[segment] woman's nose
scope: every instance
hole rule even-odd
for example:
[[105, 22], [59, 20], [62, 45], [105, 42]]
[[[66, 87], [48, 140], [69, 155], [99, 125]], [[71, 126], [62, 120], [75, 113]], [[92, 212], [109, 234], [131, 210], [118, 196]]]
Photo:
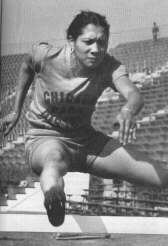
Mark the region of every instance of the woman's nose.
[[98, 53], [99, 49], [98, 44], [95, 42], [96, 43], [92, 44], [91, 49], [91, 53]]

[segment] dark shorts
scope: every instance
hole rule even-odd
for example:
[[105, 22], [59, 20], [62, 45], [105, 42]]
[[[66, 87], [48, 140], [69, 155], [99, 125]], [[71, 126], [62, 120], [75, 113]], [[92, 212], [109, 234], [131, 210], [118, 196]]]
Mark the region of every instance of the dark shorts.
[[82, 129], [75, 132], [67, 133], [58, 132], [58, 131], [39, 129], [30, 129], [25, 137], [25, 144], [26, 160], [32, 168], [32, 159], [34, 154], [41, 145], [45, 142], [52, 141], [56, 141], [59, 146], [59, 149], [70, 157], [70, 170], [68, 171], [88, 172], [89, 168], [100, 153], [103, 149], [107, 142], [109, 141], [110, 137], [100, 132], [95, 130], [92, 128]]

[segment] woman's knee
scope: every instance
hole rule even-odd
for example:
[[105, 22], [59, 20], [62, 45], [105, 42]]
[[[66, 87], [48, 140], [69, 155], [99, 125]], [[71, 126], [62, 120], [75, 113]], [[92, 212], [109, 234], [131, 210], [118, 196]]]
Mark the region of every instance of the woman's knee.
[[42, 167], [43, 165], [43, 169], [47, 169], [52, 171], [52, 169], [54, 173], [55, 172], [59, 173], [60, 176], [64, 176], [68, 170], [69, 164], [69, 159], [66, 155], [66, 153], [63, 153], [59, 151], [56, 151], [52, 152], [52, 151], [47, 154], [46, 155], [43, 162]]
[[55, 145], [54, 142], [51, 146], [51, 144], [44, 144], [37, 149], [34, 154], [32, 160], [32, 167], [37, 170], [41, 172], [44, 169], [53, 170], [59, 172], [63, 177], [67, 171], [70, 163], [70, 159], [68, 155], [64, 149], [56, 143]]

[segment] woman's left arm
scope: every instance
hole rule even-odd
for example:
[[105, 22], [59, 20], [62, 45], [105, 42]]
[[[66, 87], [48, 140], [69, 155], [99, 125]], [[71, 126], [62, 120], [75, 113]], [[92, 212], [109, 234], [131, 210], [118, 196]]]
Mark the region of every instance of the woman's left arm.
[[120, 126], [119, 131], [119, 141], [124, 145], [126, 145], [129, 141], [130, 143], [135, 136], [136, 125], [135, 122], [135, 117], [139, 112], [142, 108], [144, 104], [142, 96], [136, 86], [129, 80], [128, 76], [124, 75], [119, 77], [114, 81], [114, 84], [119, 93], [121, 93], [126, 100], [127, 101], [125, 105], [121, 108], [121, 110], [117, 116], [116, 119]]

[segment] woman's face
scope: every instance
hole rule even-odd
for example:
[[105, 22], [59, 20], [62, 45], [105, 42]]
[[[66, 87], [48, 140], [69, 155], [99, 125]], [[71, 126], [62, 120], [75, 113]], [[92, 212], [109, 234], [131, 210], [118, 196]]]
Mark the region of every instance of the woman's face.
[[108, 39], [103, 27], [101, 26], [97, 26], [93, 24], [88, 24], [88, 25], [84, 27], [82, 32], [75, 41], [71, 41], [73, 42], [74, 50], [76, 56], [78, 60], [83, 67], [84, 68], [94, 68], [98, 66], [103, 60], [107, 51], [108, 41]]

